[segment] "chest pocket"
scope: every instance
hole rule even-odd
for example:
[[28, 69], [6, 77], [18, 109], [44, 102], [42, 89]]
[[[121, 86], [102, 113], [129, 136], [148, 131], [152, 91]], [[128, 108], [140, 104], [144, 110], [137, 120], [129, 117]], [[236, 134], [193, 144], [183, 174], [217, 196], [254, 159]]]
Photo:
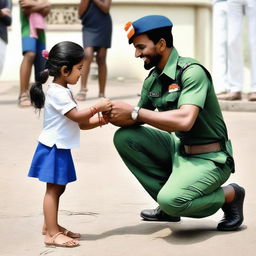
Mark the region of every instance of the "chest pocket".
[[165, 92], [161, 98], [161, 106], [159, 108], [160, 111], [165, 111], [170, 110], [177, 109], [177, 105], [179, 97], [181, 92], [180, 91], [172, 92], [167, 91], [166, 94]]

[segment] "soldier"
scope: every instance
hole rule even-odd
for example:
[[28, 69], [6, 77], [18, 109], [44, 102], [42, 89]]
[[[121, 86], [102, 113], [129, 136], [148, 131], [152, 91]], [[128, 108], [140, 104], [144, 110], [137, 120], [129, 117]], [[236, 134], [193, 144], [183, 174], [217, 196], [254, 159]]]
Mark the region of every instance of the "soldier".
[[[224, 217], [218, 225], [218, 230], [229, 231], [238, 229], [243, 221], [243, 205], [245, 193], [243, 188], [235, 183], [221, 187], [228, 179], [230, 175], [234, 170], [234, 163], [231, 143], [228, 137], [227, 131], [215, 93], [209, 72], [194, 59], [181, 57], [173, 45], [172, 29], [173, 25], [169, 19], [163, 16], [155, 15], [149, 15], [128, 23], [125, 28], [127, 32], [129, 43], [133, 43], [135, 50], [135, 57], [144, 59], [144, 69], [153, 68], [144, 82], [139, 103], [134, 107], [124, 102], [113, 102], [110, 117], [110, 123], [122, 127], [115, 132], [114, 141], [116, 148], [124, 162], [149, 194], [160, 205], [156, 209], [144, 210], [140, 214], [144, 220], [167, 221], [179, 221], [181, 216], [199, 218], [210, 216], [221, 208], [224, 212]], [[143, 123], [153, 127], [143, 127]]]

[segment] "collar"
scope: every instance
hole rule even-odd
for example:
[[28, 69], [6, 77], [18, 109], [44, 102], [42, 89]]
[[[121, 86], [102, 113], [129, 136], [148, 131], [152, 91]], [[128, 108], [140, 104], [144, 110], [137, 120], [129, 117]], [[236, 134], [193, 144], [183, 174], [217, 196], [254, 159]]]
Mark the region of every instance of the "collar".
[[179, 57], [179, 55], [175, 47], [174, 46], [170, 54], [168, 60], [162, 72], [159, 76], [159, 78], [164, 75], [172, 79], [173, 80], [175, 80], [176, 76], [176, 70]]
[[58, 88], [61, 89], [66, 90], [70, 90], [70, 88], [69, 87], [65, 87], [59, 84], [53, 82], [48, 85], [51, 87], [53, 86]]

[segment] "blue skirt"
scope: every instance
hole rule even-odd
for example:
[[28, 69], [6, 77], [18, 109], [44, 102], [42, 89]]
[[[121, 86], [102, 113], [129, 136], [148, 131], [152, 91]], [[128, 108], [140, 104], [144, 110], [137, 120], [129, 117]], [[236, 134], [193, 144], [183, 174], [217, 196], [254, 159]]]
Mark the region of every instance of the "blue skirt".
[[35, 177], [44, 182], [56, 184], [61, 185], [65, 185], [68, 183], [76, 180], [76, 174], [74, 165], [70, 149], [58, 149], [55, 144], [52, 148], [44, 145], [39, 142], [32, 160], [31, 166], [28, 175], [30, 177]]

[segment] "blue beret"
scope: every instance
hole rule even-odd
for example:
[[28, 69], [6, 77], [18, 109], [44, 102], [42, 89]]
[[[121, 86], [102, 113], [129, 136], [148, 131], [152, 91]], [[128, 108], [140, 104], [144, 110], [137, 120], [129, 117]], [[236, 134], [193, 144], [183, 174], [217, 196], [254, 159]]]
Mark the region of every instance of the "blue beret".
[[125, 29], [127, 32], [127, 36], [129, 40], [129, 43], [131, 43], [131, 40], [130, 40], [133, 36], [141, 34], [146, 32], [152, 30], [165, 27], [171, 27], [174, 25], [173, 24], [167, 17], [160, 15], [147, 15], [149, 16], [145, 16], [133, 22], [129, 22], [125, 25]]

